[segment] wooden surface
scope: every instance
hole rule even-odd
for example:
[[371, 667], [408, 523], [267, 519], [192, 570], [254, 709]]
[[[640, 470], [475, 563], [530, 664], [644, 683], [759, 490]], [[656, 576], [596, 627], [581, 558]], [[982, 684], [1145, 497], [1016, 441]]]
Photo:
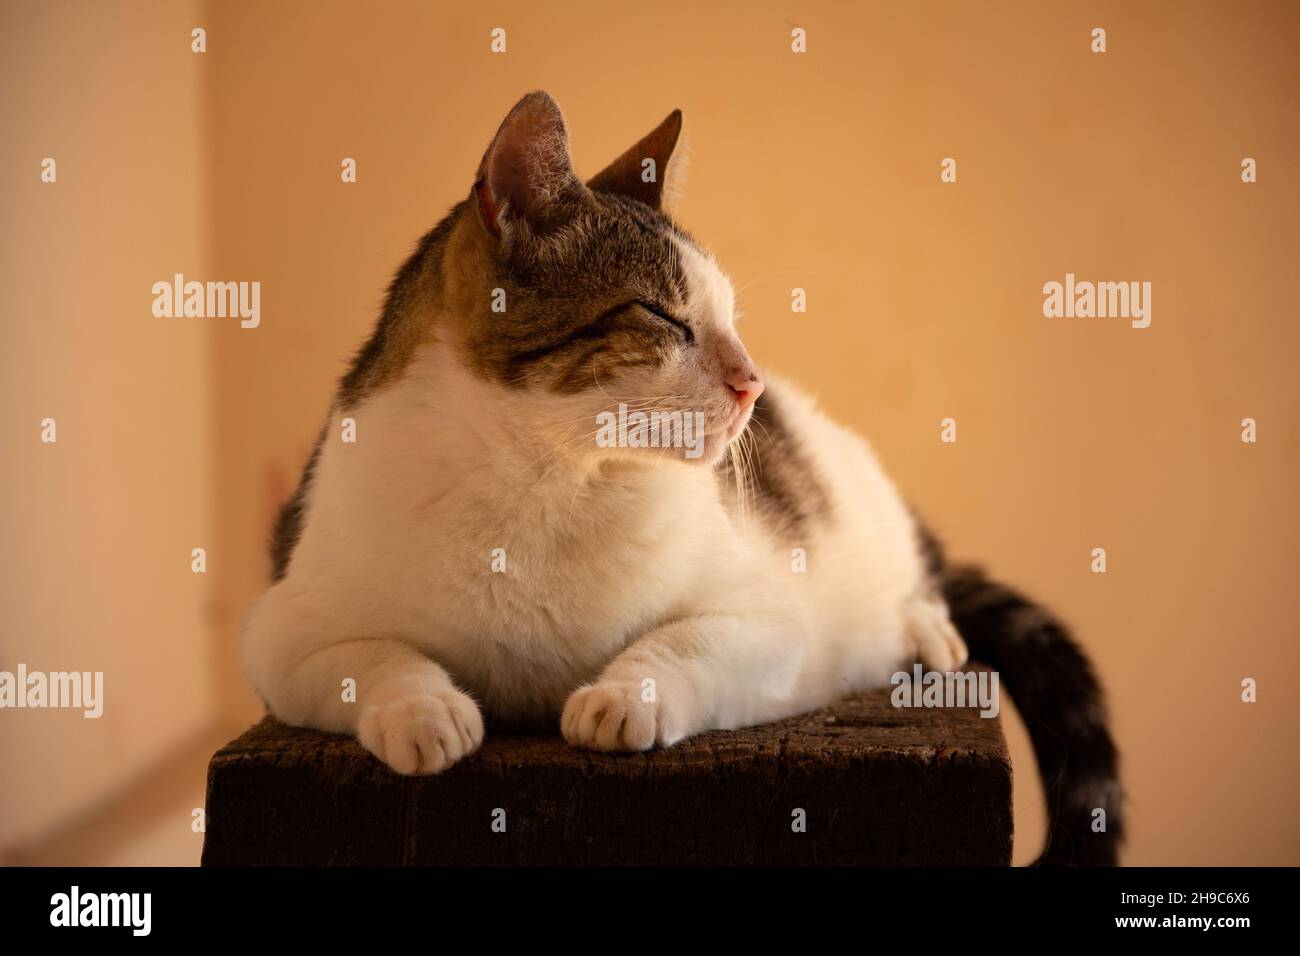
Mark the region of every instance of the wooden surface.
[[[760, 727], [699, 735], [672, 748], [634, 755], [605, 755], [570, 749], [559, 737], [488, 737], [478, 753], [437, 777], [405, 778], [392, 773], [350, 738], [287, 727], [268, 717], [214, 755], [209, 770], [204, 865], [626, 865], [669, 864], [1008, 865], [1011, 857], [1011, 767], [998, 720], [981, 718], [975, 709], [895, 709], [883, 691], [848, 699], [807, 715]], [[807, 822], [803, 833], [792, 827], [799, 809]]]

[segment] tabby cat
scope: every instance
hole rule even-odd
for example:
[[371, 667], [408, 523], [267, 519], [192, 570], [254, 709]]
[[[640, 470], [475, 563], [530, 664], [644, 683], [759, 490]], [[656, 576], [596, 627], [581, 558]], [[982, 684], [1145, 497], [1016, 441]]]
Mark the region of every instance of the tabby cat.
[[[562, 112], [547, 94], [535, 91], [512, 108], [487, 149], [469, 193], [423, 240], [395, 277], [373, 334], [342, 381], [312, 459], [276, 527], [272, 585], [246, 618], [243, 640], [247, 671], [274, 713], [285, 722], [350, 734], [400, 774], [436, 774], [476, 751], [490, 727], [559, 729], [571, 745], [605, 751], [642, 751], [709, 730], [742, 727], [807, 712], [850, 692], [882, 687], [917, 660], [931, 670], [954, 671], [973, 654], [997, 670], [1027, 719], [1053, 814], [1045, 862], [1113, 863], [1121, 831], [1117, 760], [1096, 680], [1086, 660], [1055, 617], [972, 569], [948, 566], [861, 438], [828, 419], [796, 387], [760, 372], [736, 333], [733, 287], [710, 253], [668, 216], [682, 116], [677, 111], [586, 184], [573, 171]], [[597, 441], [597, 422], [613, 412], [703, 423], [692, 443]], [[1095, 807], [1108, 810], [1106, 833], [1090, 831]], [[347, 677], [356, 681], [356, 702], [339, 693]]]

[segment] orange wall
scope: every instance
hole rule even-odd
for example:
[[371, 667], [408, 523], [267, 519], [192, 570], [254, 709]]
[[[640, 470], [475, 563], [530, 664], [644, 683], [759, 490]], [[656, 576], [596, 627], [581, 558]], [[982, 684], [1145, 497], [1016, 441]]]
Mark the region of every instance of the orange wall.
[[[252, 719], [258, 703], [237, 670], [237, 619], [264, 584], [268, 514], [295, 481], [348, 355], [367, 335], [388, 278], [423, 231], [463, 194], [490, 135], [519, 94], [543, 86], [565, 107], [580, 172], [594, 172], [675, 107], [684, 109], [693, 157], [680, 217], [735, 277], [751, 353], [817, 392], [831, 413], [869, 434], [901, 486], [960, 556], [980, 559], [1072, 620], [1109, 687], [1132, 800], [1129, 863], [1300, 863], [1295, 693], [1298, 540], [1295, 273], [1299, 11], [1289, 3], [858, 4], [668, 3], [599, 3], [212, 3], [202, 7], [210, 52], [187, 60], [163, 49], [154, 26], [113, 53], [136, 64], [112, 94], [147, 107], [143, 119], [120, 109], [110, 121], [166, 130], [199, 122], [182, 108], [161, 109], [203, 70], [205, 145], [139, 149], [119, 136], [105, 145], [164, 181], [186, 179], [205, 161], [212, 205], [152, 206], [135, 179], [120, 179], [106, 220], [67, 199], [62, 220], [33, 211], [25, 221], [79, 235], [86, 263], [100, 250], [72, 226], [110, 222], [135, 241], [160, 247], [145, 272], [166, 275], [178, 256], [219, 278], [262, 281], [262, 327], [204, 326], [214, 393], [209, 501], [217, 509], [212, 572], [218, 642], [209, 675], [225, 715]], [[1139, 331], [1116, 319], [1044, 319], [1041, 287], [1065, 276], [1153, 283], [1153, 325]], [[125, 290], [57, 341], [86, 389], [77, 398], [98, 413], [95, 362], [141, 314], [133, 281], [116, 258], [102, 266], [105, 288]], [[1020, 860], [1032, 856], [1042, 812], [1022, 733], [1014, 727]], [[145, 563], [191, 539], [179, 506], [117, 546]], [[131, 359], [132, 381], [170, 399], [153, 414], [184, 415], [177, 370]], [[6, 368], [6, 428], [28, 429], [40, 405], [35, 366], [14, 390]], [[6, 276], [55, 276], [55, 268], [6, 234]], [[148, 592], [176, 593], [159, 566], [124, 583], [121, 603], [140, 609]], [[41, 94], [71, 110], [69, 76], [117, 74], [68, 65]], [[115, 451], [144, 475], [158, 473], [160, 450], [147, 442]], [[31, 280], [18, 315], [54, 311]], [[146, 345], [159, 352], [193, 329], [176, 323]], [[24, 174], [41, 137], [21, 152], [5, 142], [10, 165]], [[1259, 679], [1260, 703], [1239, 703], [1243, 676]], [[789, 313], [791, 287], [808, 289], [809, 313]], [[1243, 446], [1238, 422], [1257, 418], [1261, 441]], [[1108, 549], [1109, 573], [1089, 573], [1091, 548]], [[793, 25], [808, 29], [808, 54], [788, 50]], [[939, 420], [957, 419], [959, 443], [940, 444]], [[342, 157], [358, 159], [359, 183], [339, 182]], [[1093, 26], [1108, 29], [1108, 53], [1088, 51]], [[1243, 156], [1259, 160], [1259, 183], [1240, 182]], [[23, 51], [24, 77], [56, 54]], [[489, 52], [489, 30], [506, 28], [508, 53]], [[958, 160], [958, 183], [939, 182], [939, 161]], [[45, 526], [22, 525], [18, 542], [46, 541]], [[156, 625], [138, 639], [163, 649], [171, 637]], [[7, 320], [5, 342], [40, 334]], [[45, 111], [50, 136], [72, 120]], [[33, 604], [27, 622], [55, 621]], [[70, 324], [87, 297], [67, 301]]]
[[[206, 546], [212, 559], [214, 511], [210, 328], [202, 320], [153, 318], [151, 285], [180, 271], [201, 275], [208, 267], [207, 173], [202, 67], [188, 47], [199, 4], [129, 5], [6, 3], [0, 11], [0, 202], [4, 223], [0, 236], [0, 441], [0, 669], [104, 671], [104, 714], [97, 720], [58, 710], [0, 710], [0, 848], [30, 840], [99, 803], [209, 724], [215, 709], [211, 675], [210, 576], [191, 573], [191, 549]], [[56, 421], [57, 443], [41, 443], [41, 421]], [[41, 162], [55, 159], [57, 181], [41, 182]]]

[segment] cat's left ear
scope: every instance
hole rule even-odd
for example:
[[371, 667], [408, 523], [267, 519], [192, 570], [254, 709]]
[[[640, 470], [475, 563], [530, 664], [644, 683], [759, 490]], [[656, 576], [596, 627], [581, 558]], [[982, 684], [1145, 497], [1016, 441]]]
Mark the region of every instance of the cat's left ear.
[[653, 130], [588, 182], [589, 188], [595, 191], [625, 195], [658, 210], [666, 209], [674, 197], [676, 181], [680, 176], [682, 161], [677, 149], [682, 129], [682, 112], [675, 109]]
[[543, 236], [563, 224], [589, 195], [572, 169], [567, 130], [558, 105], [545, 91], [536, 91], [523, 97], [505, 118], [481, 162], [474, 187], [480, 219], [485, 229], [494, 236], [514, 235], [522, 225], [524, 235]]

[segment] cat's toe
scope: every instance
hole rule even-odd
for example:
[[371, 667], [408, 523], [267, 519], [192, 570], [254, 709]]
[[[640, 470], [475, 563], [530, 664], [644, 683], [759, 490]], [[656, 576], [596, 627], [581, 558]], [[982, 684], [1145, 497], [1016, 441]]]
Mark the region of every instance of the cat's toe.
[[477, 750], [483, 739], [483, 723], [477, 705], [466, 695], [455, 690], [443, 693], [406, 697], [367, 707], [361, 718], [358, 737], [363, 746], [397, 772], [406, 775], [437, 774]]
[[571, 695], [562, 714], [561, 729], [566, 741], [571, 745], [599, 751], [641, 751], [649, 749], [655, 743], [657, 704], [643, 700], [639, 685], [607, 682], [581, 687]]
[[926, 601], [919, 601], [909, 604], [903, 612], [908, 634], [915, 646], [917, 659], [928, 669], [946, 672], [953, 671], [968, 660], [968, 649], [950, 619], [946, 606], [941, 603]]
[[951, 621], [945, 617], [943, 624], [944, 636], [950, 652], [952, 663], [949, 669], [954, 669], [967, 663], [969, 659], [969, 652], [968, 647]]

